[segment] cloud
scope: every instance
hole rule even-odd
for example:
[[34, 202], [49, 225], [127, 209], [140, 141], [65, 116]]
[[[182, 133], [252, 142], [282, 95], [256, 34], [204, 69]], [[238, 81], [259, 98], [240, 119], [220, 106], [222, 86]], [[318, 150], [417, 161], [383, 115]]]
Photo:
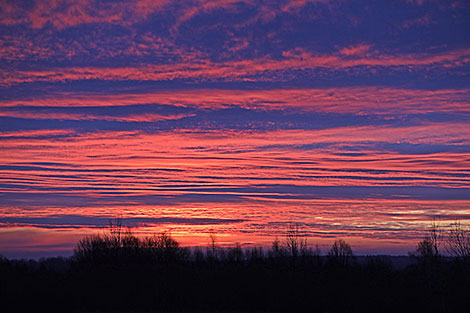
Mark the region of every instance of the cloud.
[[[389, 115], [393, 118], [410, 114], [426, 114], [435, 112], [464, 113], [470, 111], [470, 89], [414, 90], [410, 89], [366, 87], [340, 87], [342, 88], [271, 89], [249, 90], [205, 89], [189, 90], [143, 91], [132, 93], [59, 92], [55, 94], [20, 99], [0, 100], [0, 115], [18, 117], [24, 113], [23, 118], [31, 114], [30, 118], [52, 118], [81, 119], [88, 118], [93, 119], [126, 120], [125, 116], [109, 116], [109, 114], [59, 113], [42, 112], [28, 113], [33, 107], [44, 108], [63, 108], [122, 107], [126, 115], [131, 115], [130, 119], [140, 119], [132, 115], [133, 106], [144, 104], [159, 106], [169, 106], [175, 108], [191, 108], [201, 110], [218, 110], [236, 107], [252, 110], [270, 111], [275, 110], [295, 110], [299, 112], [315, 112], [368, 115], [372, 114]], [[179, 113], [148, 115], [152, 112], [145, 112], [147, 118], [139, 117], [143, 120], [153, 117], [158, 120], [183, 118], [193, 113]]]
[[323, 68], [334, 70], [344, 70], [349, 68], [360, 67], [372, 68], [377, 67], [388, 67], [392, 70], [397, 70], [397, 67], [405, 67], [409, 70], [418, 69], [452, 68], [470, 63], [470, 50], [462, 49], [440, 54], [412, 54], [396, 56], [390, 55], [378, 55], [366, 57], [359, 56], [351, 59], [350, 56], [362, 52], [366, 48], [356, 47], [345, 50], [342, 54], [349, 53], [347, 58], [337, 55], [329, 55], [313, 54], [299, 50], [290, 50], [283, 53], [283, 59], [277, 60], [266, 58], [250, 60], [219, 62], [204, 60], [168, 65], [147, 65], [140, 67], [113, 68], [109, 67], [86, 67], [64, 68], [30, 71], [0, 71], [0, 85], [9, 86], [22, 83], [43, 82], [65, 82], [81, 80], [144, 81], [161, 81], [184, 80], [188, 79], [200, 81], [242, 81], [246, 80], [253, 81], [282, 81], [289, 78], [282, 75], [271, 76], [271, 74], [284, 71], [302, 71]]
[[18, 111], [0, 112], [0, 117], [9, 117], [25, 119], [45, 119], [68, 120], [79, 121], [83, 120], [88, 121], [98, 120], [124, 122], [155, 122], [162, 121], [177, 120], [188, 117], [194, 116], [194, 114], [186, 114], [166, 115], [151, 113], [135, 114], [131, 114], [127, 116], [115, 116], [99, 115], [63, 113], [48, 113], [32, 112]]
[[305, 6], [310, 3], [326, 3], [333, 2], [330, 0], [290, 0], [282, 7], [282, 11], [289, 12], [299, 10]]
[[358, 44], [360, 45], [355, 45], [343, 48], [339, 51], [340, 53], [341, 54], [347, 56], [363, 56], [371, 49], [371, 45], [365, 44]]
[[467, 123], [470, 111], [468, 26], [466, 1], [443, 2], [418, 0], [401, 6], [382, 0], [359, 8], [348, 1], [285, 0], [270, 3], [256, 0], [122, 1], [71, 0], [5, 1], [0, 4], [0, 63], [0, 207], [1, 237], [0, 248], [61, 249], [106, 225], [108, 216], [123, 215], [139, 235], [170, 229], [183, 243], [202, 244], [210, 232], [218, 232], [226, 242], [269, 243], [290, 220], [299, 221], [305, 228], [305, 235], [324, 242], [334, 236], [351, 235], [360, 243], [377, 246], [377, 238], [403, 246], [422, 236], [430, 219], [468, 219], [470, 130]]
[[[3, 217], [1, 222], [0, 227], [16, 227], [20, 226], [25, 227], [54, 228], [76, 228], [91, 227], [106, 228], [112, 218], [111, 216], [102, 217], [98, 216], [68, 215], [50, 215], [52, 216], [34, 217], [17, 217], [11, 216]], [[183, 224], [187, 225], [191, 224], [196, 225], [227, 224], [239, 223], [245, 221], [240, 219], [227, 219], [205, 218], [190, 218], [168, 217], [124, 217], [122, 220], [124, 226], [130, 227], [160, 224]]]
[[35, 1], [32, 7], [32, 9], [22, 3], [2, 2], [1, 23], [5, 25], [25, 24], [30, 24], [33, 29], [40, 29], [47, 25], [51, 25], [59, 30], [81, 24], [98, 23], [124, 24], [133, 23], [140, 21], [157, 10], [161, 9], [167, 5], [170, 1], [164, 0], [140, 0], [129, 2], [122, 1], [114, 2], [103, 2], [91, 0], [75, 0], [71, 1], [59, 0], [47, 0], [43, 1]]
[[0, 138], [5, 139], [10, 139], [22, 137], [38, 138], [45, 137], [49, 138], [53, 137], [62, 136], [67, 136], [71, 135], [75, 133], [75, 131], [70, 129], [43, 129], [39, 130], [34, 130], [14, 131], [0, 132]]
[[[189, 202], [217, 196], [221, 201], [243, 197], [296, 197], [288, 188], [269, 189], [269, 185], [316, 186], [363, 186], [366, 191], [368, 186], [380, 186], [439, 187], [448, 190], [468, 187], [466, 157], [470, 135], [466, 123], [429, 123], [424, 125], [410, 126], [354, 126], [315, 130], [274, 130], [270, 131], [238, 130], [174, 130], [170, 132], [147, 133], [142, 131], [120, 132], [79, 133], [64, 138], [30, 137], [22, 138], [9, 133], [11, 140], [3, 140], [2, 150], [7, 153], [0, 160], [4, 165], [0, 169], [0, 188], [3, 192], [6, 200], [8, 195], [27, 199], [25, 193], [40, 194], [47, 198], [50, 192], [56, 195], [47, 201], [58, 202], [57, 194], [86, 197], [88, 202], [104, 202], [119, 203], [124, 196], [126, 203], [135, 197], [135, 201], [152, 201], [152, 203], [177, 202], [188, 197]], [[61, 165], [61, 160], [67, 160], [68, 165]], [[456, 137], [461, 143], [455, 143]]]
[[402, 23], [401, 28], [403, 29], [407, 29], [416, 26], [425, 26], [429, 25], [434, 22], [433, 21], [431, 15], [427, 14], [422, 17], [407, 20]]

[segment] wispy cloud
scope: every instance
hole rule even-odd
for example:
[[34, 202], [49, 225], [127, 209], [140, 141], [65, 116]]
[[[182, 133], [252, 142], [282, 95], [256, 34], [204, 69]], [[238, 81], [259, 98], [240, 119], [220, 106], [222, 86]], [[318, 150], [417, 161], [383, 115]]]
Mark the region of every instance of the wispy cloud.
[[[17, 108], [24, 111], [27, 107], [72, 108], [129, 106], [128, 111], [132, 112], [132, 106], [142, 104], [150, 104], [213, 110], [232, 107], [238, 107], [256, 110], [292, 110], [339, 113], [404, 115], [409, 114], [424, 114], [434, 112], [468, 112], [470, 108], [470, 89], [415, 90], [411, 89], [365, 87], [338, 87], [319, 89], [279, 89], [257, 90], [200, 89], [196, 90], [144, 91], [137, 93], [120, 93], [60, 92], [56, 94], [19, 99], [5, 100], [0, 100], [0, 108]], [[3, 111], [3, 116], [11, 116], [23, 113], [10, 113], [13, 111]], [[173, 115], [166, 119], [175, 119]], [[79, 113], [76, 118], [81, 118]]]
[[135, 23], [140, 19], [144, 19], [155, 11], [161, 9], [167, 5], [171, 1], [163, 0], [150, 1], [146, 0], [138, 0], [134, 2], [103, 2], [91, 0], [57, 1], [34, 1], [34, 5], [30, 6], [23, 2], [6, 2], [2, 3], [2, 24], [7, 25], [23, 24], [24, 23], [31, 25], [32, 28], [39, 29], [47, 25], [51, 25], [60, 30], [66, 28], [82, 24], [95, 23], [111, 23], [122, 24]]
[[[356, 55], [365, 49], [356, 47], [343, 49], [339, 55], [329, 55], [313, 54], [299, 50], [284, 51], [282, 60], [275, 60], [267, 58], [219, 63], [203, 60], [194, 62], [166, 65], [148, 65], [141, 67], [109, 68], [87, 67], [32, 71], [17, 71], [13, 73], [5, 71], [0, 72], [0, 80], [2, 85], [7, 86], [23, 83], [40, 82], [64, 82], [78, 80], [108, 80], [121, 81], [125, 80], [146, 81], [162, 81], [183, 80], [187, 79], [209, 81], [213, 80], [232, 81], [280, 81], [289, 80], [289, 75], [283, 75], [282, 71], [313, 70], [322, 68], [334, 70], [344, 70], [357, 67], [367, 67], [363, 71], [370, 72], [368, 68], [381, 67], [390, 67], [394, 72], [399, 67], [406, 67], [407, 71], [421, 68], [428, 69], [446, 69], [461, 66], [470, 63], [470, 50], [464, 49], [436, 55], [423, 54], [393, 55], [379, 55], [366, 57], [348, 58], [352, 55]], [[349, 57], [343, 59], [342, 54]]]
[[88, 120], [86, 121], [95, 120], [113, 121], [124, 122], [154, 122], [161, 121], [176, 120], [181, 119], [187, 117], [194, 116], [194, 114], [166, 115], [156, 114], [152, 113], [136, 114], [131, 114], [127, 116], [115, 116], [79, 114], [57, 113], [52, 113], [24, 112], [18, 111], [20, 112], [9, 111], [11, 112], [0, 112], [0, 117], [9, 117], [25, 119], [45, 119], [68, 120]]

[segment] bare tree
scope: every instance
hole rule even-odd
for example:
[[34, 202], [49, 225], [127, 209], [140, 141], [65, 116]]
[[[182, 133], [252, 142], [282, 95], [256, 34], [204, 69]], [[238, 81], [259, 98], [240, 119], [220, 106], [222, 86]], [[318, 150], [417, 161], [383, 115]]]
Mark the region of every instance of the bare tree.
[[217, 239], [215, 234], [213, 233], [212, 232], [209, 236], [209, 243], [210, 249], [214, 251], [214, 253], [217, 248]]
[[273, 256], [277, 257], [282, 255], [282, 248], [281, 243], [278, 237], [276, 237], [274, 241], [272, 243], [272, 252]]
[[186, 251], [185, 253], [184, 249], [180, 248], [179, 244], [176, 240], [172, 238], [171, 233], [167, 232], [163, 232], [159, 234], [149, 238], [143, 239], [143, 245], [150, 251], [154, 258], [158, 261], [162, 261], [167, 262], [177, 260], [185, 256]]
[[470, 230], [468, 227], [464, 227], [458, 220], [457, 222], [453, 223], [452, 227], [447, 238], [447, 251], [452, 255], [458, 258], [469, 261], [470, 259]]
[[349, 264], [354, 256], [353, 253], [351, 246], [343, 240], [339, 239], [334, 242], [331, 248], [328, 253], [328, 258], [335, 263], [345, 266]]
[[211, 233], [209, 236], [209, 246], [207, 250], [207, 254], [209, 258], [209, 259], [214, 260], [219, 259], [221, 256], [222, 251], [218, 245], [217, 240], [215, 233]]
[[289, 254], [294, 258], [295, 258], [301, 253], [305, 252], [307, 249], [308, 243], [307, 245], [307, 240], [306, 238], [302, 238], [300, 232], [299, 227], [299, 223], [290, 223], [287, 231], [286, 240], [286, 247]]
[[236, 243], [234, 247], [229, 248], [226, 254], [226, 257], [229, 262], [233, 262], [238, 263], [242, 262], [244, 259], [244, 254], [241, 246], [240, 243]]
[[121, 216], [116, 217], [116, 218], [109, 220], [109, 228], [110, 236], [116, 247], [121, 247], [122, 240], [121, 236], [123, 231], [123, 220]]
[[435, 251], [435, 247], [432, 240], [428, 237], [427, 237], [421, 241], [417, 244], [415, 253], [413, 255], [418, 257], [427, 258], [433, 258], [438, 256]]
[[431, 227], [429, 231], [429, 238], [432, 245], [433, 253], [436, 257], [440, 255], [439, 248], [443, 240], [443, 235], [442, 230], [438, 223], [434, 220], [432, 221]]
[[271, 249], [268, 254], [269, 256], [275, 260], [275, 262], [280, 262], [286, 255], [287, 257], [287, 249], [279, 239], [276, 235], [276, 237], [274, 241], [273, 241], [271, 245]]
[[434, 220], [431, 225], [429, 229], [428, 233], [424, 239], [418, 243], [415, 252], [410, 254], [410, 255], [426, 259], [428, 260], [437, 258], [441, 255], [439, 249], [443, 240], [442, 230], [437, 222]]

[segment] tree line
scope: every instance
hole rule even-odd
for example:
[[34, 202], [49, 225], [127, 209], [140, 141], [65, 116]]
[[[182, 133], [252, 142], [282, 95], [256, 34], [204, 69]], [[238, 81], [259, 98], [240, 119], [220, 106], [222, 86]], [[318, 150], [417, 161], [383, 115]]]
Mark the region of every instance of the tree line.
[[450, 229], [446, 235], [441, 226], [435, 221], [433, 221], [427, 234], [423, 240], [418, 243], [415, 251], [410, 253], [411, 256], [420, 257], [429, 260], [441, 257], [444, 255], [443, 251], [447, 252], [446, 254], [466, 262], [470, 261], [470, 229], [466, 227], [458, 220], [450, 225]]
[[[467, 312], [470, 305], [470, 270], [468, 252], [469, 232], [460, 223], [456, 223], [446, 236], [437, 223], [433, 223], [427, 235], [410, 255], [412, 261], [407, 266], [399, 268], [387, 256], [370, 256], [358, 261], [350, 245], [342, 239], [335, 240], [327, 253], [322, 254], [319, 248], [309, 246], [298, 224], [291, 224], [284, 238], [274, 240], [270, 249], [242, 248], [239, 244], [224, 248], [217, 244], [217, 237], [212, 234], [208, 247], [184, 248], [167, 232], [140, 239], [124, 227], [120, 218], [109, 224], [109, 233], [88, 236], [79, 241], [71, 258], [52, 258], [36, 261], [0, 259], [0, 299], [3, 312], [97, 312], [333, 312]], [[444, 251], [453, 257], [442, 256]]]

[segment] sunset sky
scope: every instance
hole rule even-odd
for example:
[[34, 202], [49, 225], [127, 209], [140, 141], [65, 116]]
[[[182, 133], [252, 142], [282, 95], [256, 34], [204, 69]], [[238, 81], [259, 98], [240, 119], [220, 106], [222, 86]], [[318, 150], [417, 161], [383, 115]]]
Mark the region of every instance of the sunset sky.
[[221, 0], [168, 1], [160, 0], [111, 1], [79, 0], [0, 0], [0, 254], [11, 257], [69, 255], [78, 239], [88, 234], [105, 232], [109, 219], [121, 215], [125, 225], [141, 236], [168, 230], [183, 246], [207, 245], [209, 234], [215, 234], [220, 245], [268, 246], [276, 236], [282, 237], [290, 223], [296, 222], [310, 244], [326, 249], [336, 237], [346, 239], [357, 253], [407, 254], [423, 236], [434, 218], [444, 226], [458, 219], [465, 224], [470, 218], [470, 1], [423, 0], [371, 1], [335, 0], [245, 1]]

